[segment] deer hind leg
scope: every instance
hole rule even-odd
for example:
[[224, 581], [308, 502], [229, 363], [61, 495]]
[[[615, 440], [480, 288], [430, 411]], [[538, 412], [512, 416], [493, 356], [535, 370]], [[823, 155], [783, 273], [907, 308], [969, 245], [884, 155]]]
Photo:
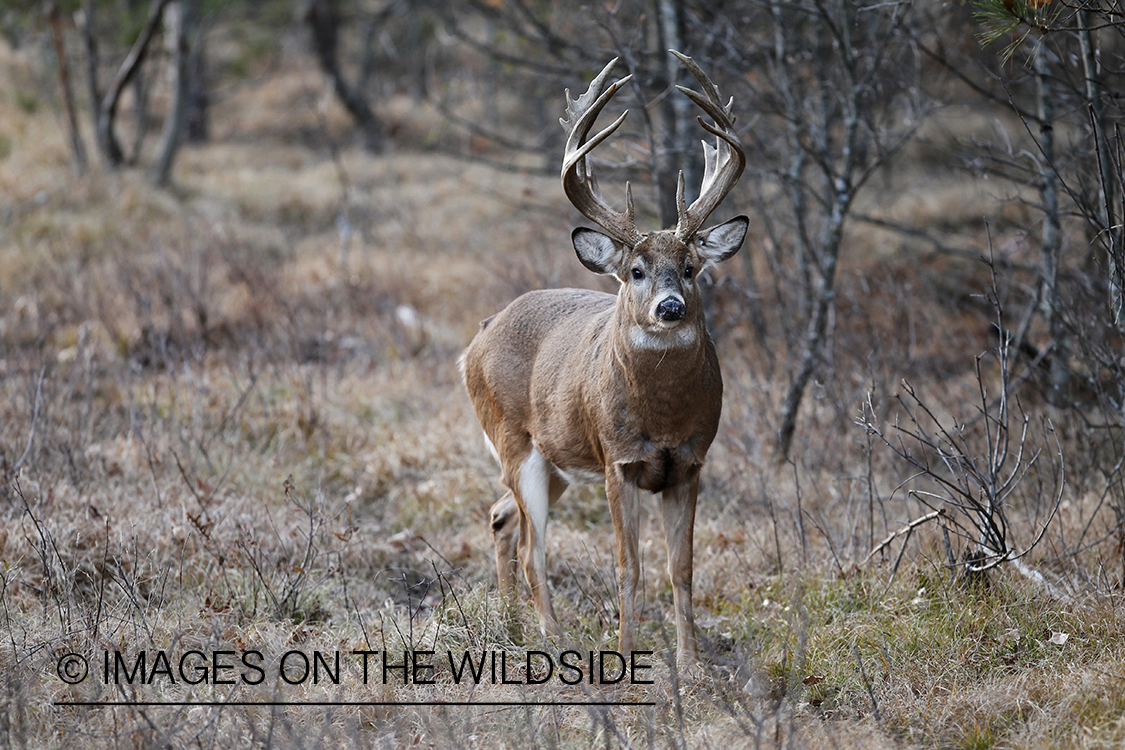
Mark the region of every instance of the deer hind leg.
[[692, 604], [693, 552], [693, 530], [698, 487], [698, 472], [695, 475], [676, 486], [662, 492], [663, 521], [668, 551], [668, 565], [673, 591], [677, 638], [677, 661], [680, 666], [687, 666], [693, 661], [698, 659], [698, 648], [695, 634]]
[[533, 446], [519, 469], [516, 497], [520, 513], [519, 528], [519, 555], [530, 590], [533, 602], [540, 618], [540, 628], [544, 635], [560, 635], [559, 629], [551, 601], [546, 575], [546, 551], [545, 540], [549, 505], [560, 496], [566, 485], [554, 473], [550, 464]]
[[516, 581], [516, 572], [518, 568], [518, 546], [520, 522], [520, 514], [518, 505], [512, 492], [510, 490], [491, 507], [490, 520], [494, 545], [499, 589], [503, 597], [510, 597], [514, 592]]

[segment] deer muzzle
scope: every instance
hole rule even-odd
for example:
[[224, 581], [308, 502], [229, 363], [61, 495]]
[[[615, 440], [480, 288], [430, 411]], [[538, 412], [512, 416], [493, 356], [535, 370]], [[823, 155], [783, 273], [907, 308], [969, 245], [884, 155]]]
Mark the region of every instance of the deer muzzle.
[[669, 323], [679, 322], [685, 318], [686, 314], [686, 306], [683, 300], [677, 296], [669, 296], [659, 302], [656, 307], [655, 311], [656, 315], [662, 322]]

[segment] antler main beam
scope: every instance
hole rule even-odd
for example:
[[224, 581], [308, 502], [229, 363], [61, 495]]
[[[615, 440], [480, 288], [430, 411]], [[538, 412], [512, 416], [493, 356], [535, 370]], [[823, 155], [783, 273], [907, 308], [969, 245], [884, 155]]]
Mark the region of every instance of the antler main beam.
[[677, 85], [677, 89], [689, 98], [713, 120], [715, 125], [708, 124], [702, 117], [697, 118], [701, 126], [716, 137], [715, 147], [703, 141], [705, 162], [704, 175], [699, 197], [687, 208], [684, 196], [684, 180], [682, 171], [679, 176], [677, 191], [678, 220], [676, 230], [676, 238], [685, 241], [697, 232], [707, 218], [722, 201], [739, 179], [745, 167], [746, 159], [734, 127], [733, 96], [724, 106], [716, 86], [692, 58], [674, 50], [668, 50], [677, 57], [701, 84], [702, 94], [691, 89]]
[[574, 101], [566, 89], [567, 117], [559, 119], [567, 134], [562, 171], [562, 180], [564, 192], [575, 207], [588, 218], [603, 227], [614, 238], [633, 247], [644, 237], [635, 224], [633, 203], [630, 185], [626, 184], [626, 209], [624, 213], [616, 212], [603, 198], [592, 170], [586, 158], [590, 152], [617, 130], [627, 117], [628, 109], [609, 126], [587, 141], [587, 136], [600, 112], [621, 87], [631, 79], [632, 75], [625, 76], [606, 88], [606, 81], [619, 58], [613, 58], [591, 82], [587, 92]]

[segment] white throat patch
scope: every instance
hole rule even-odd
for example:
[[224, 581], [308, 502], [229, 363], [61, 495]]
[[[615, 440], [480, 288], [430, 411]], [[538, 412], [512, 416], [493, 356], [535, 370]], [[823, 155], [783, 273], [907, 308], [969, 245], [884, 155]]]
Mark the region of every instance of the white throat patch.
[[697, 337], [696, 327], [688, 325], [683, 325], [669, 331], [649, 331], [635, 324], [631, 329], [630, 336], [632, 346], [637, 349], [662, 350], [687, 347], [696, 343]]

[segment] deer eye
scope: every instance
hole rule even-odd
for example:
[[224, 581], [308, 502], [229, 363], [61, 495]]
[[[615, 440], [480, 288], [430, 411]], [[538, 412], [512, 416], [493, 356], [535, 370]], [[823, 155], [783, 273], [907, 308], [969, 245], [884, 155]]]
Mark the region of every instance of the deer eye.
[[634, 280], [642, 280], [644, 277], [644, 273], [642, 269], [638, 268], [634, 268], [632, 271], [632, 276]]
[[694, 268], [689, 264], [685, 269], [684, 274], [685, 279], [691, 279], [694, 274]]

